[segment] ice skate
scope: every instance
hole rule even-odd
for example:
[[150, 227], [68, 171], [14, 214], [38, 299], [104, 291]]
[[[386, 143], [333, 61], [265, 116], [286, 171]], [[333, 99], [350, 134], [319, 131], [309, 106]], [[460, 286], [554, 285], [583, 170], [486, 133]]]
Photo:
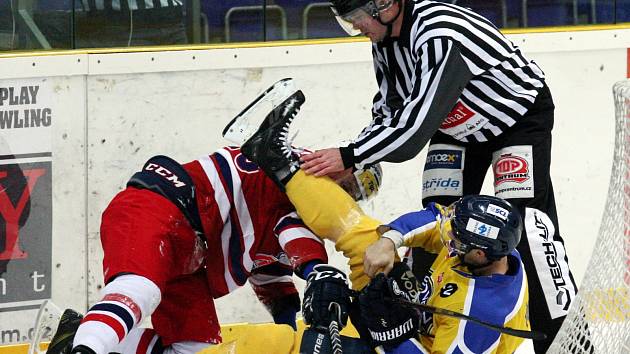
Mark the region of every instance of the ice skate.
[[52, 339], [46, 352], [48, 354], [69, 354], [72, 349], [72, 344], [74, 337], [83, 317], [82, 315], [71, 309], [66, 309], [63, 313], [54, 336]]
[[282, 189], [284, 189], [284, 182], [296, 172], [299, 168], [298, 156], [293, 151], [288, 136], [290, 124], [300, 110], [301, 105], [305, 102], [305, 98], [302, 92], [298, 90], [290, 96], [283, 102], [272, 110], [261, 124], [258, 130], [242, 145], [241, 150], [244, 156], [256, 164]]

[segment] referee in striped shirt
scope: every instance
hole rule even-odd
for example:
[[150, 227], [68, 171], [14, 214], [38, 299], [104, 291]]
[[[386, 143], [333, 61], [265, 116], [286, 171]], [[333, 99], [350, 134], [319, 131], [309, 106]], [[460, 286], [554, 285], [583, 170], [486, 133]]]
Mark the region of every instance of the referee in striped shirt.
[[[518, 249], [522, 256], [529, 280], [531, 328], [548, 334], [547, 340], [534, 342], [536, 353], [544, 353], [554, 339], [577, 289], [569, 268], [563, 241], [559, 233], [553, 190], [549, 172], [551, 152], [551, 134], [554, 118], [554, 105], [542, 71], [537, 64], [530, 60], [488, 20], [468, 9], [449, 4], [431, 1], [393, 0], [332, 0], [333, 9], [340, 24], [351, 35], [362, 34], [371, 38], [374, 69], [379, 90], [373, 98], [372, 122], [346, 147], [324, 149], [303, 157], [302, 169], [317, 176], [334, 175], [351, 168], [359, 168], [382, 161], [402, 162], [413, 158], [428, 144], [422, 184], [423, 204], [435, 201], [446, 206], [464, 195], [479, 193], [488, 168], [493, 167], [495, 194], [517, 206], [524, 218], [525, 226]], [[423, 275], [431, 262], [414, 250], [415, 270]]]

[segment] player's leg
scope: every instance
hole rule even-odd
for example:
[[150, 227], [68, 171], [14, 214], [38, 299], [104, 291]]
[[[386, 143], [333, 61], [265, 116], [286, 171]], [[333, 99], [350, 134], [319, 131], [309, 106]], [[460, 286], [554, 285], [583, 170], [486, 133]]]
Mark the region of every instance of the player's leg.
[[553, 125], [553, 105], [549, 91], [545, 88], [539, 95], [537, 101], [526, 117], [499, 139], [502, 145], [493, 155], [493, 165], [496, 195], [509, 201], [518, 208], [524, 219], [524, 230], [518, 249], [522, 257], [528, 277], [530, 300], [530, 316], [532, 329], [546, 333], [548, 337], [545, 341], [533, 341], [536, 353], [544, 353], [552, 342], [566, 315], [577, 289], [568, 264], [568, 259], [559, 229], [553, 189], [549, 171], [551, 158], [551, 132]]
[[379, 238], [375, 228], [381, 223], [366, 215], [352, 198], [329, 177], [319, 178], [307, 175], [299, 169], [298, 157], [293, 153], [287, 136], [291, 122], [298, 112], [305, 97], [298, 90], [281, 104], [273, 109], [255, 134], [243, 144], [241, 150], [248, 159], [254, 162], [285, 191], [305, 224], [318, 236], [335, 242], [337, 250], [342, 251], [349, 261], [351, 271], [350, 278], [354, 289], [362, 289], [370, 280], [363, 272], [363, 255], [367, 247]]
[[360, 290], [370, 281], [363, 271], [363, 256], [368, 246], [380, 238], [376, 230], [381, 223], [365, 214], [355, 201], [340, 187], [328, 177], [316, 177], [306, 174], [300, 170], [286, 183], [286, 193], [303, 221], [316, 235], [334, 242], [337, 250], [342, 252], [348, 259], [351, 272], [350, 277], [353, 289]]
[[[218, 344], [222, 341], [219, 322], [207, 279], [206, 271], [202, 270], [190, 275], [181, 276], [169, 282], [164, 290], [162, 301], [151, 317], [152, 326], [158, 335], [165, 353], [193, 354], [213, 344]], [[122, 354], [132, 354], [137, 352], [130, 351]]]
[[[196, 244], [196, 236], [177, 207], [163, 197], [150, 191], [129, 188], [116, 196], [103, 214], [101, 229], [101, 238], [104, 254], [104, 277], [106, 285], [101, 291], [101, 299], [88, 310], [76, 331], [72, 342], [73, 352], [109, 353], [147, 317], [153, 313], [163, 297], [163, 292], [167, 282], [186, 272], [190, 267]], [[60, 345], [50, 349], [48, 353], [55, 354], [67, 352], [67, 348]], [[71, 330], [68, 334], [58, 333], [54, 337], [72, 335]]]
[[191, 275], [181, 276], [167, 284], [163, 292], [162, 301], [152, 315], [152, 328], [144, 328], [136, 327], [114, 348], [112, 352], [123, 354], [193, 354], [221, 341], [219, 324], [217, 319], [213, 299], [209, 293], [205, 272], [201, 271]]
[[154, 329], [150, 328], [134, 328], [114, 350], [113, 353], [128, 354], [195, 354], [213, 345], [214, 344], [192, 341], [185, 341], [174, 343], [168, 346], [163, 345], [162, 339]]

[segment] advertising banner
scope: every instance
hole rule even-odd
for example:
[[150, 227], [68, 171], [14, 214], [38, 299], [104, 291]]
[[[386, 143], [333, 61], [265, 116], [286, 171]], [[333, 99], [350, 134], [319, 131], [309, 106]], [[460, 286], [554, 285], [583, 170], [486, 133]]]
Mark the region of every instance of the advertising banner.
[[[51, 128], [54, 117], [53, 94], [51, 86], [46, 79], [23, 79], [12, 81], [0, 81], [0, 319], [9, 318], [14, 311], [36, 310], [42, 301], [51, 297], [52, 232], [52, 159]], [[23, 330], [26, 324], [2, 320], [0, 331], [0, 344], [27, 340], [31, 332]]]

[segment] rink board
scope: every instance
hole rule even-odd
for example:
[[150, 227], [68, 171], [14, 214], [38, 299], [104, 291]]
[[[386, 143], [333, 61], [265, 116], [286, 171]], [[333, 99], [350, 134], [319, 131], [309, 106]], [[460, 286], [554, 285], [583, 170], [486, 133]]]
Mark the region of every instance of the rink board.
[[[13, 124], [0, 126], [0, 169], [11, 169], [8, 179], [19, 180], [20, 173], [40, 177], [30, 190], [33, 201], [30, 215], [15, 236], [21, 250], [4, 254], [8, 262], [7, 272], [0, 277], [0, 344], [27, 342], [39, 304], [49, 297], [61, 307], [71, 307], [83, 312], [99, 298], [98, 292], [102, 285], [102, 253], [98, 236], [101, 211], [150, 156], [163, 153], [182, 161], [190, 161], [229, 143], [219, 136], [223, 127], [262, 90], [282, 77], [294, 77], [307, 100], [294, 125], [300, 131], [295, 144], [315, 149], [353, 138], [369, 121], [372, 96], [376, 90], [368, 41], [348, 40], [221, 47], [158, 48], [135, 52], [82, 51], [0, 57], [0, 88], [15, 93], [13, 101], [6, 99], [0, 109]], [[581, 280], [597, 235], [609, 181], [614, 140], [614, 112], [611, 93], [612, 84], [628, 75], [630, 29], [619, 28], [593, 31], [513, 34], [508, 36], [544, 69], [557, 107], [551, 170], [562, 232], [576, 280]], [[383, 185], [379, 197], [364, 206], [367, 212], [385, 221], [419, 206], [423, 153], [405, 164], [385, 164]], [[221, 323], [268, 322], [272, 319], [247, 286], [216, 301]], [[345, 268], [345, 260], [328, 245], [332, 263]], [[28, 189], [23, 184], [13, 197]], [[483, 192], [493, 193], [487, 185]], [[304, 281], [297, 280], [300, 291]]]

